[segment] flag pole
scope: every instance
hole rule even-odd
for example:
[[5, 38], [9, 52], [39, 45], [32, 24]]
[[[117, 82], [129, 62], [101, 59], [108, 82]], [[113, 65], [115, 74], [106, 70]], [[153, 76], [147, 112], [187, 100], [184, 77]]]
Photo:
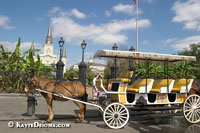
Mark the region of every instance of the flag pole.
[[138, 52], [138, 0], [135, 0], [136, 4], [136, 52]]

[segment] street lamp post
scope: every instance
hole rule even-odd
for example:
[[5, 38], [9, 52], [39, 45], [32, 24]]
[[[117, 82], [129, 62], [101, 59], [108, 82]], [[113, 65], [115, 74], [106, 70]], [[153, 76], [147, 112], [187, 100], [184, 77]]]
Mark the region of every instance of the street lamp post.
[[[111, 78], [117, 78], [117, 68], [118, 70], [116, 62], [116, 56], [114, 59], [114, 66], [111, 67]], [[118, 51], [118, 46], [115, 44], [117, 43], [115, 43], [112, 48], [112, 50], [116, 51], [117, 49]]]
[[87, 45], [85, 41], [83, 40], [82, 44], [81, 42], [82, 54], [82, 60], [80, 64], [79, 65], [79, 80], [81, 81], [85, 88], [86, 88], [86, 70], [87, 66], [84, 61], [84, 51]]
[[[130, 85], [134, 82], [135, 78], [135, 67], [133, 63], [133, 61], [130, 57], [129, 62], [129, 78], [131, 78], [131, 82], [129, 82], [129, 86]], [[130, 52], [134, 52], [135, 50], [135, 49], [132, 45], [131, 48], [129, 50]]]
[[56, 74], [56, 82], [60, 82], [63, 81], [63, 73], [64, 63], [62, 61], [62, 52], [64, 51], [62, 51], [64, 43], [64, 41], [62, 37], [61, 37], [58, 43], [59, 43], [60, 49], [60, 58], [56, 65], [57, 69]]
[[[134, 66], [133, 64], [133, 60], [131, 59], [129, 59], [129, 71], [132, 71]], [[135, 49], [132, 45], [131, 48], [129, 50], [130, 52], [134, 52], [135, 50]]]

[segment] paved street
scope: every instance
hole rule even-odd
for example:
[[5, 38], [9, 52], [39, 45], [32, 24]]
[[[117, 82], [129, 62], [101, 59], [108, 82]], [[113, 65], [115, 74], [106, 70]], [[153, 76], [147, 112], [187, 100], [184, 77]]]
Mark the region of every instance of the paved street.
[[27, 100], [25, 96], [16, 94], [0, 94], [0, 127], [1, 131], [6, 132], [37, 132], [41, 131], [46, 132], [81, 132], [93, 132], [97, 133], [99, 132], [103, 133], [108, 132], [136, 132], [134, 133], [141, 132], [167, 132], [165, 133], [174, 132], [181, 132], [181, 133], [195, 130], [195, 132], [200, 132], [200, 125], [190, 125], [184, 120], [182, 116], [176, 116], [172, 117], [168, 116], [162, 117], [155, 117], [155, 115], [145, 115], [140, 112], [130, 112], [131, 115], [129, 123], [123, 129], [117, 130], [110, 129], [104, 124], [103, 119], [101, 115], [96, 108], [88, 106], [87, 107], [86, 117], [83, 123], [78, 124], [74, 123], [74, 118], [75, 112], [78, 112], [78, 109], [72, 101], [64, 102], [54, 101], [53, 105], [53, 109], [55, 117], [52, 123], [55, 124], [70, 124], [70, 128], [30, 128], [26, 129], [22, 128], [8, 128], [8, 122], [13, 121], [16, 125], [17, 123], [24, 124], [32, 123], [36, 122], [41, 123], [47, 119], [47, 106], [45, 101], [43, 97], [37, 97], [38, 106], [36, 108], [35, 117], [30, 117], [26, 116], [26, 107], [27, 109], [26, 100]]

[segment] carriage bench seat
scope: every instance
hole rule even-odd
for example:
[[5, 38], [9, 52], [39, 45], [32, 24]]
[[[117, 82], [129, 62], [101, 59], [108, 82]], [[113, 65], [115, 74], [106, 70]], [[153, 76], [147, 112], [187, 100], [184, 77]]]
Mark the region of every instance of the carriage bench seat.
[[116, 79], [111, 79], [108, 81], [112, 81], [123, 82], [130, 82], [131, 80], [127, 78], [114, 78]]
[[99, 80], [96, 81], [96, 86], [99, 90], [100, 91], [106, 92], [105, 91], [105, 89], [101, 81]]
[[[160, 80], [155, 80], [152, 88], [150, 91], [150, 92], [157, 93], [166, 93], [170, 92], [170, 91], [173, 87], [174, 83], [174, 80], [170, 79], [168, 79], [168, 83], [167, 84], [167, 79], [162, 79]], [[168, 90], [169, 89], [169, 92]]]
[[187, 79], [187, 87], [186, 86], [186, 79], [177, 79], [177, 81], [176, 79], [173, 87], [171, 91], [172, 92], [173, 92], [187, 93], [187, 89], [188, 87], [188, 93], [191, 88], [193, 81], [193, 79]]
[[154, 80], [155, 79], [146, 79], [148, 80], [144, 79], [139, 79], [137, 80], [131, 85], [127, 87], [127, 92], [142, 93], [146, 93], [146, 89], [148, 94], [149, 92], [152, 87]]

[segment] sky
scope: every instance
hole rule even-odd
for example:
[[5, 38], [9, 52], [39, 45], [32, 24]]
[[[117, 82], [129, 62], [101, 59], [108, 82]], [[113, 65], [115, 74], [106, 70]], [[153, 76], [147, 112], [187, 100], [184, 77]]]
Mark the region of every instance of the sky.
[[[59, 47], [58, 42], [61, 36], [65, 39], [67, 62], [67, 68], [81, 61], [82, 52], [81, 43], [84, 39], [87, 44], [85, 51], [85, 61], [88, 61], [90, 56], [92, 56], [97, 50], [104, 49], [112, 49], [112, 46], [116, 43], [120, 49], [129, 49], [131, 46], [136, 47], [136, 3], [131, 0], [16, 0], [0, 0], [0, 44], [12, 51], [15, 47], [19, 36], [21, 39], [21, 51], [24, 51], [30, 48], [31, 43], [34, 42], [35, 47], [42, 50], [38, 53], [43, 53], [43, 48], [49, 25], [51, 24], [53, 36], [54, 54], [59, 55]], [[145, 52], [169, 54], [175, 54], [189, 47], [189, 44], [196, 43], [200, 43], [200, 0], [138, 0], [138, 5], [139, 9], [138, 15], [139, 19], [138, 21], [139, 35], [138, 52]], [[98, 59], [97, 58], [94, 62], [104, 62]]]

